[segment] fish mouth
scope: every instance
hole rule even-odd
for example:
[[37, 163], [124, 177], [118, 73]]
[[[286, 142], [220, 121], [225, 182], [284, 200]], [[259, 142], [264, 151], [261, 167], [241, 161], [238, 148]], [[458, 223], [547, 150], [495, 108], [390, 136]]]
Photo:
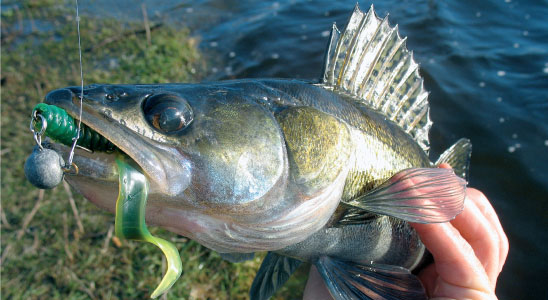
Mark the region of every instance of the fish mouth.
[[[125, 120], [116, 120], [111, 117], [111, 111], [106, 104], [84, 98], [82, 104], [82, 110], [80, 114], [80, 99], [78, 95], [81, 88], [65, 88], [50, 92], [45, 99], [45, 103], [62, 108], [74, 119], [77, 125], [81, 115], [81, 122], [109, 141], [116, 146], [116, 150], [105, 152], [97, 151], [89, 152], [82, 149], [76, 149], [73, 162], [78, 167], [78, 174], [67, 173], [67, 180], [88, 198], [100, 206], [113, 211], [112, 194], [118, 194], [118, 172], [115, 162], [117, 158], [133, 162], [149, 181], [149, 195], [159, 194], [166, 198], [179, 196], [188, 186], [190, 182], [190, 166], [182, 153], [172, 146], [162, 144], [151, 140], [137, 133], [125, 126]], [[51, 142], [50, 147], [67, 155], [70, 153], [70, 147]], [[149, 95], [143, 95], [144, 100]], [[102, 199], [106, 197], [111, 200]]]

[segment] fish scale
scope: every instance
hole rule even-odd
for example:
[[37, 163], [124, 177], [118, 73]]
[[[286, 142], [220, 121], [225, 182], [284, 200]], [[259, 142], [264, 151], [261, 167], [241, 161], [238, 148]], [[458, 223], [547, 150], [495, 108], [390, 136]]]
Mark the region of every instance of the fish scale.
[[[255, 251], [268, 251], [250, 290], [251, 299], [267, 299], [280, 288], [303, 261], [315, 264], [333, 297], [340, 299], [370, 299], [369, 294], [383, 298], [424, 299], [426, 295], [418, 278], [410, 272], [423, 260], [425, 249], [409, 222], [427, 223], [448, 222], [461, 212], [465, 198], [466, 180], [472, 145], [462, 138], [435, 162], [428, 159], [428, 132], [430, 128], [428, 97], [416, 64], [395, 27], [390, 26], [387, 18], [379, 19], [372, 8], [365, 14], [356, 6], [345, 30], [341, 32], [334, 25], [325, 58], [324, 73], [319, 82], [284, 79], [248, 79], [192, 84], [96, 84], [83, 88], [82, 111], [72, 100], [82, 90], [74, 86], [52, 91], [46, 96], [45, 103], [62, 109], [70, 116], [81, 115], [81, 122], [117, 147], [116, 153], [77, 153], [74, 159], [80, 170], [80, 174], [68, 174], [64, 177], [77, 190], [100, 207], [117, 212], [116, 200], [121, 183], [113, 174], [127, 168], [116, 168], [117, 155], [134, 168], [130, 173], [138, 178], [146, 178], [149, 193], [139, 201], [128, 201], [128, 209], [140, 212], [141, 221], [160, 226], [190, 238], [234, 261], [250, 259]], [[459, 176], [449, 169], [437, 168], [438, 164], [450, 162]], [[68, 148], [54, 143], [51, 148], [60, 153], [66, 153]], [[171, 281], [158, 290], [171, 286]]]

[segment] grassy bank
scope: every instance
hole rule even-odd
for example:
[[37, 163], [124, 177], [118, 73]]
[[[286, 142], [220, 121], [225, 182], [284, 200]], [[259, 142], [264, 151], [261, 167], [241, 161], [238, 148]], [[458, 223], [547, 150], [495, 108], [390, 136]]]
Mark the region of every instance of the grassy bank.
[[[143, 243], [113, 240], [114, 216], [98, 209], [64, 185], [45, 191], [36, 189], [24, 179], [23, 165], [34, 144], [28, 125], [32, 108], [51, 90], [80, 83], [74, 2], [44, 0], [40, 1], [13, 1], [13, 5], [3, 3], [7, 8], [2, 10], [1, 91], [1, 230], [2, 270], [1, 289], [2, 299], [143, 299], [148, 297], [163, 275], [162, 253], [154, 246]], [[157, 83], [198, 81], [204, 63], [197, 50], [195, 41], [186, 30], [173, 28], [165, 24], [150, 22], [147, 29], [143, 22], [123, 22], [113, 19], [83, 16], [81, 26], [85, 83]], [[263, 255], [245, 263], [233, 264], [223, 261], [217, 254], [185, 238], [157, 228], [152, 228], [153, 234], [173, 241], [181, 253], [184, 273], [165, 299], [246, 299], [248, 290]], [[299, 298], [304, 284], [304, 267], [300, 275], [276, 295], [280, 299]]]

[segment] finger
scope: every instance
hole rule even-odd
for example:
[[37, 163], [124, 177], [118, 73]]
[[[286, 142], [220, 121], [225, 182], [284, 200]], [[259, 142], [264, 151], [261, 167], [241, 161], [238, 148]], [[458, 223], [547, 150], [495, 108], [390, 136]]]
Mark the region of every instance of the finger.
[[492, 289], [494, 288], [499, 272], [500, 239], [498, 233], [494, 227], [485, 217], [475, 203], [475, 202], [467, 198], [463, 212], [454, 219], [451, 223], [459, 232], [464, 239], [469, 243], [477, 257], [483, 266], [490, 280]]
[[438, 277], [437, 272], [435, 268], [435, 264], [433, 263], [425, 267], [419, 272], [418, 276], [425, 289], [427, 293], [428, 297], [431, 297], [435, 288], [435, 285]]
[[440, 168], [451, 169], [452, 167], [447, 163], [441, 163], [441, 164], [437, 166]]
[[503, 229], [499, 219], [494, 209], [488, 200], [483, 193], [473, 188], [467, 189], [468, 198], [476, 203], [479, 209], [485, 217], [497, 232], [499, 236], [499, 244], [500, 242], [499, 251], [499, 272], [501, 271], [504, 264], [507, 258], [508, 253], [509, 249], [509, 244], [508, 239]]
[[[498, 217], [495, 211], [484, 194], [477, 190], [472, 188], [467, 188], [467, 202], [473, 201], [476, 205], [480, 212], [487, 220], [491, 226], [487, 229], [489, 233], [494, 234], [496, 231], [496, 236], [492, 236], [489, 240], [494, 243], [493, 239], [498, 241], [497, 250], [498, 248], [498, 261], [495, 266], [495, 261], [493, 261], [495, 255], [489, 255], [489, 261], [480, 258], [488, 273], [493, 287], [496, 285], [496, 280], [507, 258], [509, 246], [508, 239], [501, 225]], [[462, 220], [473, 220], [474, 217], [466, 218], [467, 213], [459, 215], [456, 219], [457, 224]], [[482, 253], [492, 253], [480, 246], [475, 246], [472, 244], [473, 249], [477, 252], [480, 248]], [[452, 168], [448, 163], [442, 163], [437, 167], [444, 168]], [[466, 236], [465, 239], [470, 241]], [[455, 221], [451, 222], [455, 225]], [[490, 267], [486, 266], [490, 263]], [[496, 246], [493, 243], [492, 246]]]
[[448, 297], [457, 293], [461, 293], [474, 292], [487, 294], [491, 292], [490, 282], [481, 263], [476, 256], [471, 246], [450, 223], [430, 224], [424, 224], [412, 223], [412, 225], [418, 233], [426, 247], [434, 256], [435, 266], [439, 278], [432, 296], [439, 297]]

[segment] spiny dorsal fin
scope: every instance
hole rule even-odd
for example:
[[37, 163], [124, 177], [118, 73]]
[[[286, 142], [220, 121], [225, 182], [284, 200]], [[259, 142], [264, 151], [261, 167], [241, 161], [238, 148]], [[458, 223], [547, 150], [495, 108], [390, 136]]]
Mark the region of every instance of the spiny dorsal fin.
[[330, 42], [325, 58], [324, 73], [321, 83], [325, 88], [348, 95], [383, 113], [386, 117], [396, 123], [414, 138], [417, 143], [427, 152], [429, 148], [428, 132], [432, 124], [429, 117], [428, 95], [423, 86], [423, 80], [418, 71], [418, 64], [413, 60], [412, 52], [406, 49], [406, 39], [399, 36], [397, 25], [392, 28], [388, 22], [388, 17], [381, 19], [374, 13], [373, 4], [365, 15], [357, 4], [345, 30], [341, 33], [334, 23], [331, 35]]

